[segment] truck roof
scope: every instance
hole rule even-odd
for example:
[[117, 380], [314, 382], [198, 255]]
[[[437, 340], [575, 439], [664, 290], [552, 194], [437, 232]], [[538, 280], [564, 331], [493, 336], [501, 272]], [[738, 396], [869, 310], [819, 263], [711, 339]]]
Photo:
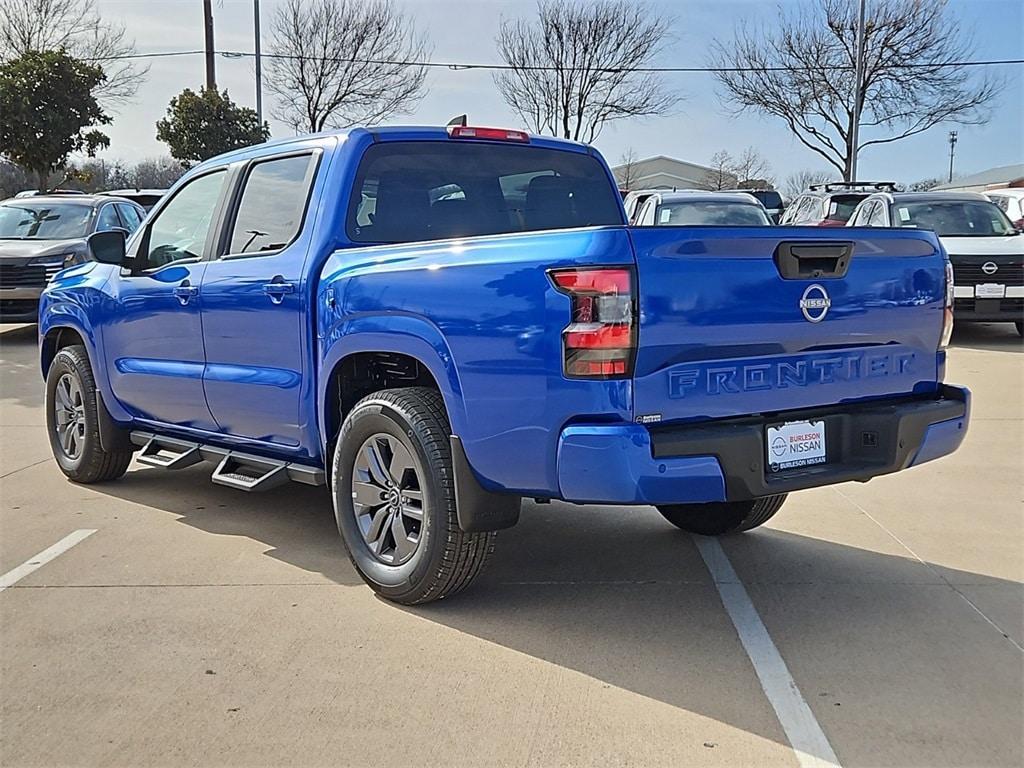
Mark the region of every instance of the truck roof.
[[[355, 127], [344, 129], [336, 129], [310, 134], [281, 138], [222, 154], [203, 162], [199, 167], [215, 163], [220, 164], [226, 161], [236, 161], [264, 154], [268, 148], [285, 148], [291, 145], [298, 145], [314, 140], [329, 138], [343, 140], [349, 136], [364, 133], [385, 141], [413, 141], [450, 140], [448, 128], [444, 126], [411, 126], [400, 126]], [[529, 133], [529, 146], [588, 153], [595, 151], [588, 144], [555, 137]], [[470, 139], [459, 139], [463, 141], [494, 141], [487, 139], [478, 140]]]

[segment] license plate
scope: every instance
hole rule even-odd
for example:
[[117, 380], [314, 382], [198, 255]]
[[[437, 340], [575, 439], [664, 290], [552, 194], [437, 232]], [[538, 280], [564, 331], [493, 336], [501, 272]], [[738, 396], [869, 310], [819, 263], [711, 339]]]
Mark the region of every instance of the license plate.
[[987, 283], [985, 284], [979, 284], [975, 286], [975, 298], [1004, 298], [1006, 288], [1004, 284]]
[[772, 473], [793, 468], [826, 463], [825, 421], [795, 421], [767, 427], [767, 463]]

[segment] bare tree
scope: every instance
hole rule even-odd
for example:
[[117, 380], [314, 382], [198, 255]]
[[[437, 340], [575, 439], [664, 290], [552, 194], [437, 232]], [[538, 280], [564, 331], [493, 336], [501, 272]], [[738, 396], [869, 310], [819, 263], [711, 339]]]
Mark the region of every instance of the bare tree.
[[580, 3], [569, 0], [539, 0], [536, 20], [503, 20], [496, 42], [500, 56], [510, 68], [495, 75], [496, 86], [508, 104], [533, 131], [593, 143], [606, 123], [625, 118], [666, 114], [680, 98], [663, 88], [660, 79], [650, 72], [638, 73], [634, 68], [648, 66], [666, 44], [668, 25], [663, 17], [651, 14], [644, 4], [622, 0], [590, 0]]
[[274, 16], [271, 28], [273, 42], [267, 55], [269, 75], [265, 85], [278, 99], [272, 115], [299, 130], [317, 132], [329, 128], [376, 124], [396, 114], [406, 114], [425, 93], [426, 68], [420, 64], [429, 56], [428, 44], [414, 30], [411, 22], [388, 0], [287, 0]]
[[713, 154], [709, 162], [709, 170], [704, 175], [699, 186], [705, 189], [714, 190], [735, 189], [737, 180], [732, 170], [735, 164], [735, 160], [727, 150], [721, 150]]
[[984, 124], [1000, 84], [986, 75], [976, 76], [956, 63], [970, 58], [975, 49], [970, 38], [961, 32], [959, 22], [946, 13], [946, 0], [873, 0], [868, 5], [864, 39], [864, 74], [858, 89], [854, 72], [858, 7], [856, 0], [809, 0], [798, 5], [780, 6], [772, 27], [753, 29], [741, 22], [729, 42], [715, 41], [710, 58], [726, 102], [738, 108], [774, 116], [783, 121], [800, 142], [829, 162], [849, 181], [856, 93], [861, 93], [863, 133], [858, 149], [901, 140], [941, 123]]
[[149, 68], [136, 60], [124, 58], [136, 54], [135, 42], [127, 36], [123, 25], [101, 20], [93, 0], [0, 0], [0, 62], [30, 52], [63, 49], [70, 55], [101, 67], [107, 79], [95, 89], [94, 94], [101, 104], [112, 107], [131, 100], [143, 82]]
[[755, 147], [749, 145], [735, 161], [730, 169], [736, 180], [737, 186], [741, 188], [771, 188], [774, 180], [770, 177], [771, 165]]
[[802, 170], [793, 173], [787, 176], [784, 186], [784, 192], [791, 196], [795, 196], [807, 190], [811, 185], [836, 180], [838, 174], [834, 171], [810, 170]]
[[633, 147], [628, 147], [620, 157], [619, 163], [614, 170], [616, 178], [621, 188], [629, 191], [637, 181], [639, 170], [637, 166], [638, 158], [636, 151]]

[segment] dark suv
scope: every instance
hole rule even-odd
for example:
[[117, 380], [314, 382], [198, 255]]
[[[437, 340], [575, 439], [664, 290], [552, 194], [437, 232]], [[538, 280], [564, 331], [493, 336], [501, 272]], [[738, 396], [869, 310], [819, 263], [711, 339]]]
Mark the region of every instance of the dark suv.
[[821, 184], [811, 185], [807, 190], [796, 197], [786, 209], [779, 222], [783, 225], [822, 226], [845, 226], [853, 211], [862, 200], [875, 192], [884, 191], [891, 192], [895, 190], [895, 182], [829, 182]]
[[138, 204], [120, 198], [73, 194], [69, 195], [39, 195], [14, 198], [0, 202], [0, 322], [36, 322], [39, 298], [48, 281], [60, 270], [88, 258], [86, 239], [92, 232], [119, 229], [130, 235], [137, 228], [146, 214]]

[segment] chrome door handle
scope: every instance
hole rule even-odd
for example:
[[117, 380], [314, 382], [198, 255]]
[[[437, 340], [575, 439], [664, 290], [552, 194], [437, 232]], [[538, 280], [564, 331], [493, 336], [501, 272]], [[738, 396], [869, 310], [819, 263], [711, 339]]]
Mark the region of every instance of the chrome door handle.
[[199, 295], [199, 287], [191, 285], [189, 281], [185, 280], [173, 289], [173, 293], [183, 307], [187, 305], [193, 296]]
[[272, 281], [262, 286], [264, 294], [268, 296], [274, 304], [280, 304], [286, 294], [291, 294], [295, 292], [295, 285], [276, 278]]

